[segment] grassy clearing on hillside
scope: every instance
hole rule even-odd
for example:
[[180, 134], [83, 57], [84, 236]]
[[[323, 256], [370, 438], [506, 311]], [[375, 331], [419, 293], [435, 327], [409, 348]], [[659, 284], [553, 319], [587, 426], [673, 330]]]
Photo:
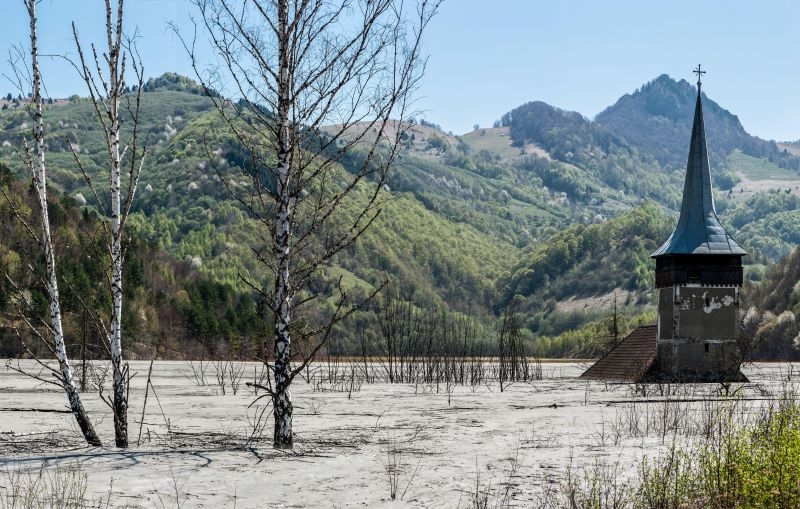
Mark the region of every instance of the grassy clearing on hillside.
[[739, 150], [735, 150], [729, 155], [728, 160], [729, 167], [734, 171], [742, 174], [747, 178], [751, 180], [778, 180], [795, 181], [800, 180], [800, 176], [796, 173], [790, 170], [779, 167], [772, 163], [766, 160], [757, 158], [744, 154]]
[[512, 141], [509, 132], [509, 127], [501, 127], [499, 128], [483, 128], [464, 134], [459, 138], [464, 142], [474, 151], [486, 150], [498, 154], [505, 159], [518, 156], [520, 153], [519, 147], [511, 147]]
[[528, 143], [523, 148], [512, 146], [512, 140], [510, 136], [510, 127], [506, 127], [490, 128], [483, 128], [475, 130], [460, 136], [461, 141], [465, 142], [473, 151], [477, 151], [485, 150], [499, 155], [504, 159], [512, 159], [526, 154], [531, 155], [536, 155], [550, 160], [549, 154], [543, 149], [532, 143]]

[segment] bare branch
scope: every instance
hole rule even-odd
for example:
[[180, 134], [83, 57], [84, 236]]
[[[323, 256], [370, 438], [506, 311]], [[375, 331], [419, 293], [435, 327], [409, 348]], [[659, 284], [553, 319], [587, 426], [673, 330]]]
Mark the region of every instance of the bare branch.
[[[274, 383], [271, 391], [274, 414], [276, 447], [291, 447], [291, 404], [288, 389], [296, 375], [303, 370], [329, 339], [335, 326], [363, 307], [384, 285], [362, 302], [351, 304], [340, 282], [329, 285], [340, 292], [331, 316], [301, 332], [293, 327], [305, 306], [310, 306], [317, 295], [300, 296], [337, 254], [355, 243], [380, 215], [383, 184], [398, 154], [402, 133], [408, 128], [409, 106], [426, 64], [421, 52], [421, 36], [438, 7], [440, 0], [418, 0], [416, 13], [407, 13], [403, 0], [245, 0], [192, 0], [200, 14], [198, 25], [204, 29], [222, 66], [209, 72], [201, 70], [196, 51], [196, 33], [191, 41], [181, 38], [196, 74], [208, 94], [219, 85], [224, 74], [238, 106], [218, 97], [211, 97], [220, 117], [249, 158], [249, 167], [242, 170], [251, 182], [249, 197], [234, 185], [233, 174], [215, 166], [218, 176], [234, 198], [263, 226], [262, 244], [250, 246], [255, 258], [266, 269], [264, 288], [247, 281], [267, 302], [275, 323]], [[292, 334], [314, 343], [297, 367], [292, 368]], [[357, 212], [344, 212], [358, 202]], [[349, 168], [341, 168], [346, 156]]]

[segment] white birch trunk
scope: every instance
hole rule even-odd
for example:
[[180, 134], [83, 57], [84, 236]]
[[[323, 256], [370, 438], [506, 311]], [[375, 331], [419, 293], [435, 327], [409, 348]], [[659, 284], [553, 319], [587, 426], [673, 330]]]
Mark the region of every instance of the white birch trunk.
[[275, 386], [273, 398], [274, 428], [274, 447], [279, 448], [289, 448], [293, 447], [292, 418], [293, 409], [290, 389], [291, 379], [291, 305], [290, 240], [291, 225], [290, 208], [291, 189], [289, 184], [290, 164], [290, 136], [289, 115], [291, 82], [289, 72], [289, 43], [288, 0], [280, 0], [278, 10], [279, 50], [278, 111], [278, 121], [277, 188], [278, 204], [274, 235], [274, 247], [277, 270], [275, 282], [275, 297], [274, 309], [277, 310], [275, 322], [275, 363], [274, 368]]
[[55, 257], [51, 237], [47, 201], [46, 170], [41, 85], [41, 77], [38, 62], [38, 49], [37, 44], [35, 0], [29, 0], [26, 4], [28, 10], [30, 22], [32, 74], [33, 83], [32, 100], [35, 106], [34, 117], [34, 136], [37, 146], [37, 163], [30, 166], [36, 184], [41, 214], [41, 236], [40, 241], [45, 254], [48, 292], [50, 300], [50, 316], [55, 348], [62, 384], [69, 400], [70, 407], [87, 442], [94, 446], [102, 445], [86, 413], [74, 383], [72, 371], [66, 350], [62, 325]]
[[[105, 0], [107, 51], [101, 60], [92, 46], [93, 63], [87, 60], [80, 43], [76, 27], [73, 22], [73, 35], [80, 59], [81, 66], [79, 70], [86, 85], [99, 122], [105, 132], [109, 161], [110, 208], [108, 215], [110, 229], [109, 236], [110, 272], [109, 277], [112, 302], [110, 322], [107, 334], [113, 374], [113, 396], [111, 404], [113, 410], [116, 447], [128, 447], [128, 433], [127, 416], [128, 410], [126, 373], [122, 352], [122, 322], [124, 253], [122, 243], [124, 224], [135, 191], [141, 164], [138, 170], [134, 169], [136, 154], [136, 125], [138, 121], [138, 95], [136, 110], [132, 119], [134, 130], [131, 142], [125, 149], [121, 149], [121, 137], [120, 106], [125, 78], [125, 52], [122, 42], [123, 2], [117, 1], [117, 16], [114, 20], [111, 0]], [[123, 201], [122, 176], [122, 152], [131, 148], [132, 166], [128, 194]], [[130, 62], [141, 86], [141, 69], [132, 55]], [[102, 61], [108, 66], [108, 78], [102, 78]], [[97, 75], [92, 74], [91, 67], [96, 68]]]
[[107, 134], [110, 164], [111, 222], [111, 259], [112, 265], [111, 284], [112, 302], [111, 335], [109, 339], [113, 374], [113, 403], [115, 435], [115, 443], [117, 447], [126, 448], [128, 444], [127, 412], [128, 408], [125, 373], [123, 369], [122, 346], [122, 303], [123, 299], [122, 284], [123, 259], [121, 221], [121, 173], [119, 109], [124, 77], [120, 75], [119, 60], [121, 51], [122, 5], [118, 5], [116, 33], [112, 21], [112, 11], [110, 1], [106, 0], [107, 37], [109, 50], [107, 60], [109, 68], [108, 99], [108, 110], [109, 122]]
[[[123, 368], [121, 333], [122, 305], [123, 298], [122, 285], [123, 255], [121, 241], [121, 166], [119, 146], [119, 91], [120, 85], [115, 64], [111, 68], [111, 77], [110, 84], [112, 88], [110, 110], [111, 122], [109, 134], [109, 143], [111, 163], [111, 202], [112, 210], [111, 225], [112, 291], [113, 307], [111, 325], [110, 350], [113, 369], [113, 401], [116, 447], [128, 447], [127, 411], [128, 407], [125, 375]], [[118, 55], [112, 55], [114, 63]]]

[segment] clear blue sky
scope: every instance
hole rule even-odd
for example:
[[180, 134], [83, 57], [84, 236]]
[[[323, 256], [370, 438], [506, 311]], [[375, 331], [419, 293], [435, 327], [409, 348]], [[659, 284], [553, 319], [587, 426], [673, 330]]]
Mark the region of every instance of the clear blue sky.
[[[472, 129], [474, 123], [486, 127], [507, 111], [527, 101], [539, 100], [592, 117], [646, 82], [664, 73], [694, 82], [691, 71], [699, 62], [709, 71], [704, 80], [704, 92], [737, 115], [750, 133], [769, 139], [792, 140], [800, 139], [800, 3], [795, 0], [748, 1], [736, 0], [684, 0], [661, 2], [634, 0], [447, 0], [427, 33], [425, 47], [431, 58], [418, 103], [426, 118], [459, 135]], [[142, 35], [139, 44], [148, 77], [168, 71], [191, 75], [185, 54], [165, 25], [170, 19], [188, 31], [191, 8], [184, 0], [126, 0], [128, 27], [138, 26]], [[103, 24], [102, 0], [42, 0], [39, 6], [42, 53], [63, 53], [72, 51], [69, 22], [75, 19], [84, 40], [100, 41]], [[21, 0], [4, 0], [0, 48], [4, 51], [14, 43], [26, 42], [27, 21]], [[72, 71], [55, 63], [48, 63], [45, 79], [51, 96], [58, 97], [84, 92]], [[14, 91], [8, 81], [0, 78], [0, 94]], [[9, 73], [4, 60], [0, 72]]]

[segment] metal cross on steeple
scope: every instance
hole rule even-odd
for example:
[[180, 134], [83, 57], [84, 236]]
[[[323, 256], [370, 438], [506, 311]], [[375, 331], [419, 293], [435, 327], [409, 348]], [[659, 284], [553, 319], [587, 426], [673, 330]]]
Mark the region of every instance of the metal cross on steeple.
[[706, 71], [701, 70], [701, 66], [699, 63], [697, 67], [693, 72], [693, 73], [697, 74], [698, 78], [697, 87], [698, 85], [698, 93], [701, 86], [701, 78], [703, 74], [706, 74]]

